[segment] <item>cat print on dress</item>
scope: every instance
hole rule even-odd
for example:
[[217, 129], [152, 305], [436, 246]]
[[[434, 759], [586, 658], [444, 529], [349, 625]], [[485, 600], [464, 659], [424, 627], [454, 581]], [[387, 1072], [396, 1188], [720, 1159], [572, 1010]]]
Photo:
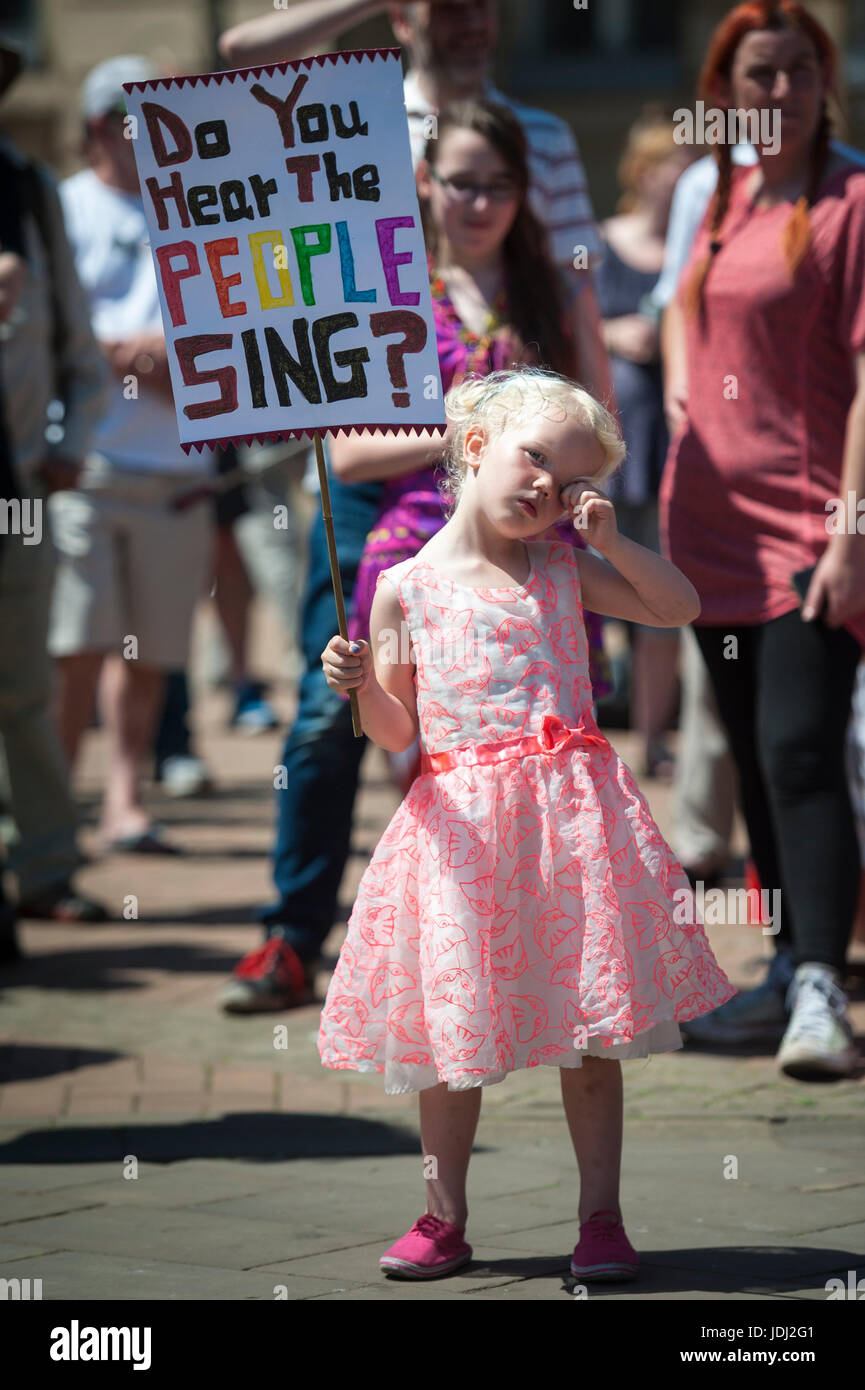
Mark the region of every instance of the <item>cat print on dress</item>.
[[580, 1066], [584, 1055], [625, 1059], [680, 1048], [679, 1023], [715, 1009], [736, 992], [716, 962], [695, 910], [679, 925], [675, 894], [690, 893], [689, 882], [658, 829], [635, 779], [595, 724], [577, 559], [571, 545], [529, 541], [530, 575], [524, 587], [472, 589], [451, 580], [419, 554], [385, 571], [378, 580], [395, 586], [414, 647], [422, 768], [377, 846], [362, 879], [322, 1012], [318, 1044], [324, 1066], [379, 1073], [389, 1094], [421, 1090], [445, 1081], [452, 1090], [500, 1082], [513, 1070], [543, 1065]]

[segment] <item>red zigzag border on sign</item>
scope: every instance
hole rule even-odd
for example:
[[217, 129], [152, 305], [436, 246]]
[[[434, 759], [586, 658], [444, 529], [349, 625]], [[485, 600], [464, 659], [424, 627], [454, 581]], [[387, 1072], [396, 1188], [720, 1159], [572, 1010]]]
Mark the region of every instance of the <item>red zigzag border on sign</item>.
[[267, 432], [242, 436], [232, 435], [212, 440], [181, 443], [181, 447], [187, 456], [192, 448], [201, 453], [204, 448], [223, 448], [232, 445], [274, 442], [290, 439], [322, 437], [327, 434], [360, 434], [380, 432], [387, 433], [405, 432], [418, 435], [424, 431], [437, 433], [443, 436], [446, 432], [446, 426], [438, 424], [401, 425], [390, 423], [344, 426], [336, 425]]
[[225, 72], [158, 78], [121, 84], [126, 92], [156, 90], [162, 87], [166, 88], [212, 84], [218, 85], [225, 81], [234, 82], [236, 78], [250, 76], [259, 78], [264, 74], [272, 76], [278, 73], [308, 69], [315, 65], [322, 67], [327, 63], [335, 65], [341, 62], [348, 64], [352, 61], [362, 62], [366, 60], [374, 61], [378, 58], [387, 59], [402, 55], [399, 46], [366, 50], [347, 50], [295, 60], [286, 60], [279, 63], [238, 69]]

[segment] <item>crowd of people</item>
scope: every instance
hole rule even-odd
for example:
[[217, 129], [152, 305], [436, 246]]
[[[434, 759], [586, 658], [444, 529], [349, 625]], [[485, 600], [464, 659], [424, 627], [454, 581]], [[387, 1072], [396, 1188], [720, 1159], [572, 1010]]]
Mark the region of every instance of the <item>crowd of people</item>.
[[[681, 1024], [696, 1040], [737, 1042], [783, 1034], [778, 1058], [791, 1069], [848, 1075], [857, 1061], [843, 988], [861, 878], [865, 539], [850, 527], [828, 534], [829, 499], [865, 496], [865, 156], [833, 140], [828, 105], [839, 55], [822, 25], [793, 0], [736, 7], [714, 33], [700, 81], [700, 97], [721, 110], [781, 107], [781, 150], [723, 145], [704, 159], [675, 139], [672, 112], [648, 108], [630, 131], [619, 165], [621, 201], [614, 215], [597, 227], [577, 142], [562, 119], [511, 100], [488, 77], [497, 37], [495, 0], [386, 5], [383, 0], [305, 0], [224, 33], [219, 51], [231, 69], [330, 51], [345, 28], [385, 12], [406, 58], [405, 99], [423, 226], [443, 389], [518, 366], [551, 368], [617, 414], [628, 456], [607, 482], [621, 536], [672, 561], [700, 595], [700, 616], [679, 626], [628, 619], [633, 720], [647, 777], [675, 777], [673, 848], [690, 881], [716, 882], [729, 863], [734, 803], [739, 799], [758, 885], [782, 892], [783, 916], [765, 982]], [[0, 875], [0, 952], [14, 958], [16, 917], [91, 923], [107, 919], [104, 906], [80, 894], [71, 772], [97, 703], [109, 750], [99, 831], [105, 853], [177, 854], [179, 847], [148, 814], [143, 786], [149, 764], [174, 795], [199, 795], [211, 779], [187, 728], [189, 641], [195, 607], [214, 582], [241, 729], [275, 728], [276, 716], [246, 666], [247, 615], [252, 588], [272, 596], [300, 650], [298, 706], [282, 752], [273, 855], [274, 901], [260, 910], [265, 939], [240, 961], [221, 993], [221, 1007], [236, 1014], [285, 1009], [308, 1002], [344, 874], [365, 739], [355, 739], [348, 703], [328, 680], [321, 659], [335, 626], [325, 523], [317, 515], [305, 540], [302, 594], [298, 531], [274, 530], [271, 501], [306, 462], [300, 446], [184, 455], [178, 441], [156, 283], [121, 84], [159, 74], [135, 54], [99, 64], [84, 81], [80, 108], [85, 168], [60, 184], [9, 146], [0, 149], [0, 497], [45, 501], [45, 542], [0, 534], [0, 727], [6, 767], [0, 798], [16, 826]], [[327, 444], [334, 532], [353, 641], [365, 642], [382, 571], [410, 561], [442, 531], [455, 500], [444, 461], [457, 427], [446, 434], [332, 437]], [[593, 706], [612, 691], [602, 618], [585, 609]], [[425, 746], [419, 736], [388, 754], [395, 782], [407, 794], [423, 767]], [[172, 500], [245, 464], [250, 482], [178, 511]], [[535, 535], [581, 556], [588, 543], [565, 512]], [[675, 760], [666, 745], [678, 700], [680, 737]], [[15, 79], [15, 52], [4, 48], [0, 81]], [[63, 402], [62, 428], [45, 431], [55, 401]], [[254, 503], [262, 468], [274, 486]]]

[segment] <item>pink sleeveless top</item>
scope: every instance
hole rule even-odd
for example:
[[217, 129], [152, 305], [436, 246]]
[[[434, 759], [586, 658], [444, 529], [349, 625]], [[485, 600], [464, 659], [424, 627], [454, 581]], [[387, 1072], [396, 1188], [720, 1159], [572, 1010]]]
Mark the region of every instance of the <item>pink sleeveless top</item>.
[[[827, 546], [827, 502], [840, 495], [845, 432], [855, 388], [853, 356], [865, 350], [865, 172], [851, 167], [827, 178], [810, 213], [813, 244], [793, 278], [782, 259], [781, 232], [791, 213], [791, 204], [751, 211], [743, 186], [750, 170], [736, 170], [723, 239], [704, 286], [705, 320], [687, 319], [688, 417], [672, 442], [661, 489], [661, 527], [669, 557], [692, 581], [703, 603], [699, 623], [751, 625], [777, 618], [799, 606], [791, 575], [815, 564]], [[708, 254], [709, 232], [704, 222], [681, 282], [679, 294], [695, 266]], [[865, 592], [861, 610], [843, 625], [865, 646]]]

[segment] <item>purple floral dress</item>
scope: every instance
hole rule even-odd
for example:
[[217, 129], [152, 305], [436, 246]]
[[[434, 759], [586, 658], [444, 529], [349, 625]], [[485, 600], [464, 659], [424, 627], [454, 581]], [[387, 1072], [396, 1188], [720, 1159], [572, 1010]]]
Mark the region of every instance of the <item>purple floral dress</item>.
[[[368, 639], [370, 613], [378, 576], [382, 571], [415, 555], [444, 526], [448, 494], [441, 493], [438, 484], [445, 476], [443, 468], [433, 466], [390, 479], [384, 485], [376, 523], [367, 538], [358, 569], [348, 627], [350, 639]], [[484, 375], [522, 363], [537, 364], [535, 350], [525, 348], [509, 324], [505, 291], [498, 294], [484, 332], [478, 336], [465, 328], [447, 294], [442, 280], [431, 270], [430, 277], [432, 304], [441, 377], [444, 393], [472, 372]], [[609, 694], [612, 688], [602, 642], [602, 621], [596, 614], [584, 612], [589, 645], [589, 668], [595, 699]], [[586, 545], [567, 516], [534, 539], [561, 541], [584, 549]]]

